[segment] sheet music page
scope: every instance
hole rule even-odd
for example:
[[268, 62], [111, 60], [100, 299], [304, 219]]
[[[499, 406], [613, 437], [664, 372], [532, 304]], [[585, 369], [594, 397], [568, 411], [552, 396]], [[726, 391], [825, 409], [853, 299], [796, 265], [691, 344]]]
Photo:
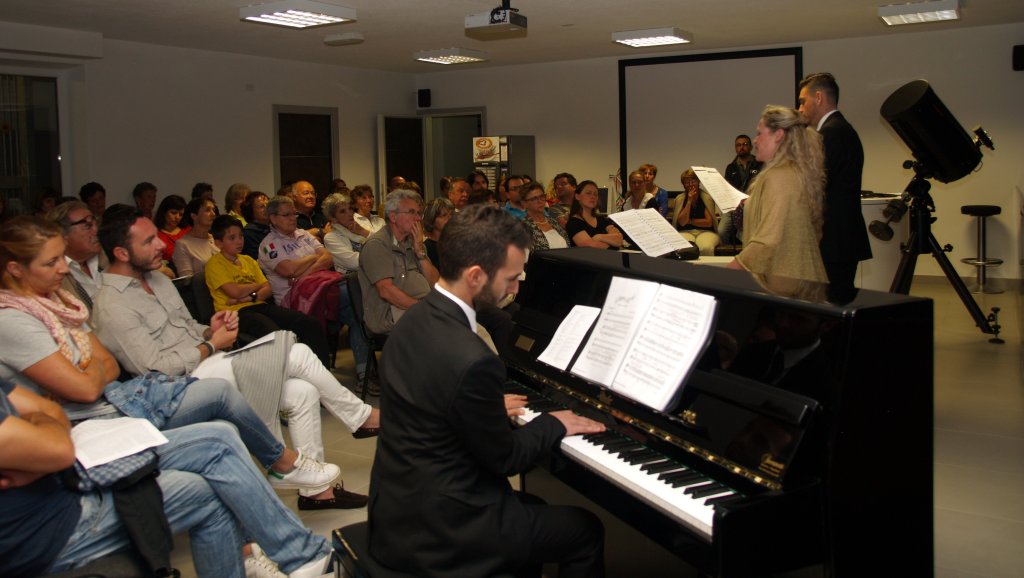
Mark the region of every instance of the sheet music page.
[[548, 346], [537, 359], [542, 362], [564, 371], [579, 348], [587, 332], [601, 312], [601, 308], [580, 305], [576, 305], [561, 323], [552, 338]]
[[168, 442], [167, 438], [147, 420], [127, 417], [110, 419], [93, 419], [80, 423], [71, 429], [70, 436], [75, 447], [76, 458], [86, 469], [107, 463]]
[[715, 168], [709, 167], [705, 167], [693, 166], [692, 169], [701, 183], [710, 195], [719, 209], [724, 213], [734, 210], [742, 200], [749, 198], [746, 194], [733, 187]]
[[660, 214], [655, 208], [635, 209], [609, 215], [610, 219], [618, 225], [646, 255], [656, 257], [691, 246]]
[[712, 325], [716, 304], [714, 297], [674, 287], [661, 285], [624, 358], [621, 367], [612, 384], [615, 391], [660, 411], [666, 409], [706, 346]]
[[658, 284], [653, 282], [617, 277], [613, 277], [601, 314], [594, 330], [571, 371], [580, 376], [606, 386], [610, 386], [625, 354], [641, 321], [658, 289]]

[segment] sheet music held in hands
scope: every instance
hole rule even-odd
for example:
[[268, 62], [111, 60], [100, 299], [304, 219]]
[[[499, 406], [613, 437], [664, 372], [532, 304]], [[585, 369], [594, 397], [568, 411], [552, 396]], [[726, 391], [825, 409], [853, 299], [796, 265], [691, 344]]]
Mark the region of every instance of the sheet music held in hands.
[[656, 257], [692, 246], [692, 244], [682, 237], [665, 219], [655, 208], [634, 209], [609, 215], [610, 220], [614, 221], [647, 256]]
[[701, 183], [710, 195], [722, 213], [732, 211], [749, 196], [734, 187], [714, 168], [708, 167], [693, 166], [692, 169]]
[[[614, 277], [596, 325], [573, 366], [571, 372], [659, 411], [664, 411], [676, 401], [681, 393], [683, 384], [710, 341], [717, 304], [713, 297], [679, 288], [642, 280]], [[561, 325], [551, 343], [538, 359], [564, 370], [571, 358], [564, 351], [578, 349], [592, 321], [593, 312], [577, 312], [578, 305]], [[565, 343], [569, 335], [575, 335], [575, 343]], [[561, 366], [552, 360], [563, 360]]]

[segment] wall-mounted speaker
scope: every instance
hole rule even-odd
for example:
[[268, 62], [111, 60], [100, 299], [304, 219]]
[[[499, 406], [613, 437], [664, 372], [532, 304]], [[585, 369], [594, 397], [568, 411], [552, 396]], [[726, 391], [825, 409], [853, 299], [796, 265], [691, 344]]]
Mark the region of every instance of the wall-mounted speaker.
[[1014, 71], [1024, 71], [1024, 45], [1014, 45], [1012, 52], [1012, 63]]
[[419, 89], [417, 92], [417, 106], [420, 108], [427, 108], [431, 107], [431, 89]]

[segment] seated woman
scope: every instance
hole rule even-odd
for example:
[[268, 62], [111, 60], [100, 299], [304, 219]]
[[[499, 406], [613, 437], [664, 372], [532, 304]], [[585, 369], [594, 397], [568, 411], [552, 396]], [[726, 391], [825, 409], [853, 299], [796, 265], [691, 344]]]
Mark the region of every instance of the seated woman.
[[162, 200], [158, 207], [155, 215], [154, 222], [158, 230], [158, 235], [165, 245], [163, 256], [164, 262], [172, 262], [176, 241], [189, 232], [190, 228], [181, 226], [186, 206], [184, 198], [178, 195], [169, 195]]
[[198, 276], [201, 280], [205, 264], [218, 250], [209, 233], [212, 223], [218, 212], [216, 205], [210, 198], [198, 197], [189, 202], [185, 209], [184, 225], [192, 227], [189, 232], [177, 240], [173, 255], [173, 262], [178, 275], [183, 277], [190, 276]]
[[205, 282], [211, 293], [215, 311], [233, 310], [238, 312], [239, 331], [253, 337], [261, 337], [278, 330], [292, 331], [300, 342], [310, 347], [323, 364], [329, 365], [329, 350], [326, 338], [319, 322], [311, 316], [267, 302], [272, 295], [270, 285], [256, 261], [240, 252], [244, 244], [241, 221], [229, 215], [221, 215], [214, 219], [210, 232], [219, 251], [207, 262], [205, 270]]
[[384, 219], [374, 213], [375, 205], [375, 199], [373, 189], [368, 185], [358, 185], [352, 189], [351, 194], [355, 204], [355, 213], [354, 218], [356, 223], [363, 231], [356, 230], [363, 239], [359, 242], [364, 242], [369, 235], [376, 232], [385, 226], [386, 223]]
[[713, 256], [720, 240], [717, 230], [718, 225], [716, 215], [717, 208], [711, 196], [701, 188], [699, 180], [692, 169], [687, 169], [679, 177], [686, 193], [676, 198], [675, 211], [673, 222], [686, 240], [696, 245], [700, 251], [700, 255]]
[[455, 211], [455, 205], [447, 198], [438, 197], [428, 202], [424, 209], [422, 224], [424, 235], [424, 245], [431, 263], [437, 268], [441, 265], [438, 249], [438, 242], [445, 226]]
[[619, 249], [623, 243], [623, 235], [606, 216], [597, 214], [596, 209], [599, 199], [598, 188], [595, 182], [588, 180], [579, 183], [570, 212], [570, 216], [565, 227], [571, 246], [588, 247], [603, 249]]
[[243, 183], [234, 183], [228, 189], [225, 195], [225, 208], [226, 214], [238, 219], [244, 227], [247, 223], [246, 218], [241, 213], [241, 205], [251, 192], [250, 187]]
[[633, 209], [653, 208], [657, 209], [657, 201], [655, 195], [647, 190], [647, 182], [643, 173], [640, 170], [631, 172], [628, 176], [628, 194], [617, 201], [615, 213]]
[[543, 186], [536, 181], [523, 186], [520, 192], [527, 214], [523, 221], [524, 225], [531, 234], [533, 250], [561, 249], [569, 247], [569, 239], [565, 230], [561, 227], [556, 219], [549, 215], [546, 209], [546, 198]]
[[[0, 339], [5, 345], [0, 350], [0, 376], [37, 393], [59, 401], [71, 421], [120, 413], [105, 397], [140, 387], [169, 387], [158, 373], [122, 384], [115, 381], [120, 373], [118, 362], [86, 324], [88, 309], [70, 293], [59, 287], [68, 270], [63, 254], [65, 243], [58, 224], [26, 215], [0, 225]], [[280, 488], [317, 488], [334, 480], [341, 473], [337, 466], [317, 462], [287, 448], [274, 437], [236, 389], [221, 379], [201, 379], [188, 384], [180, 400], [148, 400], [166, 421], [153, 423], [164, 430], [217, 419], [233, 423], [248, 448], [269, 471], [271, 485]]]
[[753, 180], [748, 189], [749, 198], [744, 208], [744, 247], [730, 266], [763, 275], [774, 275], [824, 283], [828, 281], [819, 249], [823, 218], [824, 154], [820, 136], [797, 111], [787, 107], [771, 105], [765, 108], [759, 121], [755, 142], [756, 158], [765, 164], [759, 175]]
[[243, 229], [244, 244], [242, 253], [254, 259], [258, 259], [259, 246], [263, 239], [270, 232], [269, 216], [266, 209], [269, 198], [265, 193], [258, 191], [252, 191], [242, 203], [240, 209], [246, 223]]

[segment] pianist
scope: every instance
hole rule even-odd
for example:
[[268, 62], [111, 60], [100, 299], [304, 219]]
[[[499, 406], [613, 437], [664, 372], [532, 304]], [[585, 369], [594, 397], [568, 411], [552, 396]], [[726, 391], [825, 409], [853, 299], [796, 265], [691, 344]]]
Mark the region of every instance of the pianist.
[[402, 316], [390, 334], [381, 359], [382, 408], [387, 408], [372, 473], [368, 516], [370, 553], [383, 565], [419, 576], [489, 576], [510, 574], [539, 576], [543, 562], [559, 562], [561, 577], [603, 577], [603, 530], [599, 519], [581, 508], [530, 503], [512, 491], [506, 477], [527, 470], [541, 453], [554, 447], [566, 435], [603, 431], [603, 425], [564, 410], [540, 416], [521, 428], [513, 430], [506, 416], [503, 394], [505, 367], [476, 334], [475, 305], [498, 302], [504, 295], [516, 292], [530, 237], [519, 221], [501, 209], [484, 204], [470, 206], [451, 218], [440, 238], [441, 278], [434, 290]]

